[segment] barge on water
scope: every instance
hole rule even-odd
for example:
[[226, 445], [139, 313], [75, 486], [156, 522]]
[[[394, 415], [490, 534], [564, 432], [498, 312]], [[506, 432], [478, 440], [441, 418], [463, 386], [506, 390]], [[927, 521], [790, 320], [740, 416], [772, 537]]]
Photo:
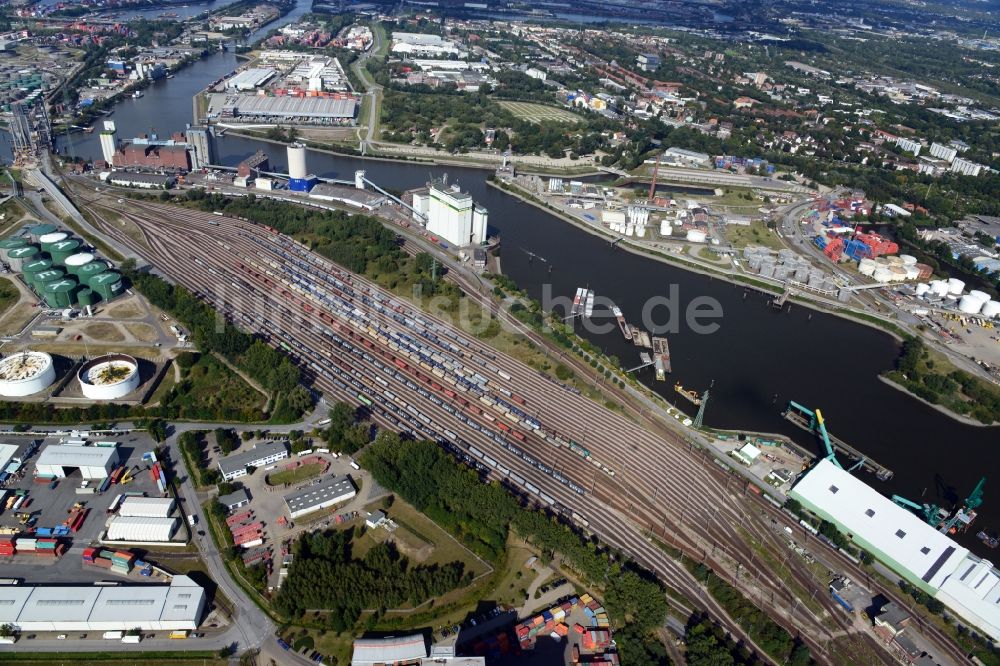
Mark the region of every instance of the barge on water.
[[626, 340], [632, 340], [632, 331], [630, 326], [626, 322], [621, 310], [618, 306], [614, 305], [612, 307], [612, 311], [617, 321], [619, 327]]
[[652, 343], [653, 354], [657, 380], [661, 381], [665, 381], [665, 375], [672, 372], [672, 367], [668, 342], [666, 338], [658, 337], [653, 336], [651, 341]]
[[675, 392], [676, 392], [696, 406], [701, 406], [702, 400], [698, 393], [692, 390], [685, 389], [681, 383], [677, 382], [674, 387]]

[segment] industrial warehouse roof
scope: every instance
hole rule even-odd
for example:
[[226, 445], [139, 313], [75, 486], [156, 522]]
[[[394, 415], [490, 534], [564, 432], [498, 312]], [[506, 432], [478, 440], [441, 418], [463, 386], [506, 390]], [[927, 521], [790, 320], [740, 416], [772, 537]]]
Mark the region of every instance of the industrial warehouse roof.
[[899, 506], [847, 471], [824, 459], [805, 475], [791, 491], [791, 495], [811, 508], [815, 508], [841, 527], [842, 531], [865, 543], [930, 587], [937, 588], [965, 556], [966, 550], [910, 511]]
[[119, 515], [126, 517], [168, 517], [175, 507], [175, 500], [169, 497], [165, 498], [131, 496], [125, 498], [119, 509]]
[[228, 114], [244, 116], [265, 116], [289, 118], [354, 118], [356, 110], [356, 101], [351, 98], [307, 97], [294, 97], [290, 96], [272, 97], [253, 95], [238, 95], [228, 98], [223, 110], [224, 115]]
[[109, 463], [117, 460], [117, 449], [113, 447], [50, 445], [43, 449], [36, 462], [36, 467], [40, 467], [45, 465], [67, 467], [107, 467]]
[[113, 172], [108, 179], [113, 182], [126, 183], [150, 183], [156, 185], [165, 185], [173, 182], [174, 178], [169, 175], [135, 172]]
[[77, 624], [118, 624], [122, 630], [138, 626], [151, 626], [158, 622], [185, 623], [197, 626], [204, 603], [204, 590], [186, 576], [173, 576], [170, 585], [91, 585], [48, 586], [18, 585], [0, 586], [0, 624], [12, 624], [23, 628], [34, 623]]
[[791, 489], [790, 495], [815, 513], [829, 520], [905, 578], [924, 589], [947, 605], [957, 614], [986, 632], [995, 640], [1000, 640], [1000, 574], [989, 561], [982, 560], [911, 512], [897, 505], [861, 480], [827, 460], [822, 460]]
[[292, 514], [301, 512], [310, 508], [349, 494], [356, 492], [356, 488], [350, 478], [346, 476], [335, 476], [287, 495], [283, 498]]
[[254, 465], [260, 461], [273, 456], [287, 451], [286, 441], [275, 441], [258, 445], [255, 448], [239, 452], [220, 459], [219, 464], [220, 470], [227, 475], [239, 470], [243, 470], [250, 465]]
[[363, 638], [355, 640], [353, 646], [352, 666], [365, 666], [369, 664], [389, 664], [421, 659], [429, 656], [425, 638], [421, 633], [414, 635], [384, 638]]

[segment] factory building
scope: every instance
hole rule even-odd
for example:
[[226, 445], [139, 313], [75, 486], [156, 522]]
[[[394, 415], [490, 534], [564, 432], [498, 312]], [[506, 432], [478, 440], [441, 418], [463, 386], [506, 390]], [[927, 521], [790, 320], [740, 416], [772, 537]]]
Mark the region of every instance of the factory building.
[[294, 520], [300, 516], [329, 507], [353, 498], [357, 493], [354, 483], [348, 476], [334, 476], [314, 485], [308, 486], [284, 497], [289, 512], [290, 518]]
[[183, 144], [175, 145], [130, 143], [126, 143], [115, 151], [111, 163], [117, 168], [145, 168], [169, 170], [188, 171], [191, 166], [187, 146]]
[[169, 189], [175, 184], [176, 180], [173, 176], [165, 174], [159, 174], [132, 172], [117, 171], [108, 174], [107, 181], [111, 184], [126, 187], [131, 187], [143, 189]]
[[138, 628], [144, 631], [180, 631], [197, 629], [205, 610], [206, 601], [205, 590], [185, 575], [172, 576], [170, 584], [63, 585], [49, 586], [27, 585], [0, 585], [0, 625], [9, 624], [21, 632], [51, 632], [126, 631]]
[[71, 474], [78, 469], [83, 479], [105, 479], [120, 462], [117, 447], [102, 447], [55, 445], [49, 445], [43, 449], [36, 462], [36, 476], [63, 478]]
[[118, 516], [131, 517], [164, 518], [170, 517], [176, 507], [176, 501], [172, 498], [141, 497], [131, 496], [125, 498], [118, 509]]
[[266, 467], [288, 457], [288, 449], [285, 441], [276, 441], [259, 445], [255, 448], [230, 455], [219, 460], [219, 468], [225, 480], [229, 481], [246, 475], [248, 466], [257, 468]]
[[415, 192], [413, 196], [413, 208], [427, 219], [426, 229], [430, 232], [457, 246], [478, 245], [486, 242], [488, 213], [487, 209], [475, 203], [470, 194], [461, 191], [457, 184], [448, 186], [446, 180], [431, 182], [426, 191]]
[[350, 666], [379, 666], [391, 664], [410, 664], [414, 666], [486, 666], [486, 656], [456, 656], [455, 645], [434, 645], [429, 648], [425, 637], [421, 634], [356, 639], [353, 644], [353, 652]]
[[162, 543], [169, 542], [176, 533], [179, 526], [179, 519], [175, 517], [160, 517], [122, 516], [118, 515], [109, 522], [106, 537], [107, 542], [122, 542], [139, 544], [146, 543]]
[[811, 512], [836, 525], [838, 529], [911, 584], [944, 603], [954, 614], [976, 627], [995, 641], [1000, 640], [1000, 572], [987, 560], [983, 560], [908, 510], [899, 506], [845, 470], [824, 459], [803, 476], [789, 494]]

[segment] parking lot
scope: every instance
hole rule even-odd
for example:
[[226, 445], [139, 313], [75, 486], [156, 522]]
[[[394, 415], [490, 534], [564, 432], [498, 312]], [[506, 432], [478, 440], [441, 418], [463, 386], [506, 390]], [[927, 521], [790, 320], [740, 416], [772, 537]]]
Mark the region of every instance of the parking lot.
[[[11, 478], [4, 487], [9, 493], [21, 489], [27, 491], [30, 504], [17, 510], [0, 510], [0, 526], [25, 531], [27, 527], [18, 517], [27, 513], [34, 528], [53, 528], [63, 524], [75, 504], [79, 503], [89, 511], [78, 531], [62, 539], [71, 544], [63, 557], [50, 559], [26, 553], [0, 559], [5, 577], [20, 577], [29, 582], [89, 582], [118, 577], [106, 570], [82, 566], [81, 555], [84, 548], [96, 544], [109, 519], [108, 510], [117, 495], [126, 492], [139, 492], [152, 497], [161, 496], [147, 468], [149, 464], [141, 456], [154, 449], [154, 441], [145, 433], [137, 432], [116, 437], [101, 435], [100, 440], [118, 442], [119, 463], [134, 472], [132, 480], [125, 484], [111, 484], [104, 493], [97, 492], [101, 480], [88, 481], [86, 489], [80, 488], [83, 480], [79, 470], [71, 471], [67, 476], [52, 483], [34, 482], [35, 465], [39, 455], [49, 445], [58, 444], [69, 435], [46, 437], [37, 451], [25, 461], [19, 478]], [[17, 444], [21, 453], [25, 444], [36, 438], [7, 436], [4, 443]], [[128, 578], [141, 581], [136, 574]]]

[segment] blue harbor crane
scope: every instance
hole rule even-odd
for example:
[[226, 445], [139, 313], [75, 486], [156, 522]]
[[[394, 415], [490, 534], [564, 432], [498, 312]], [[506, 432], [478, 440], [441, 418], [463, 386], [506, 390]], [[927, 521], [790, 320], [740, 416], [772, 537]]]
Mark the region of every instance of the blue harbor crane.
[[[889, 479], [893, 476], [893, 471], [866, 456], [856, 449], [828, 432], [822, 412], [818, 409], [812, 410], [794, 401], [789, 401], [783, 415], [788, 420], [794, 424], [814, 434], [821, 439], [825, 453], [822, 458], [851, 473], [860, 468], [864, 468], [875, 473], [877, 479], [884, 481]], [[854, 461], [850, 467], [845, 468], [835, 455], [838, 451]]]

